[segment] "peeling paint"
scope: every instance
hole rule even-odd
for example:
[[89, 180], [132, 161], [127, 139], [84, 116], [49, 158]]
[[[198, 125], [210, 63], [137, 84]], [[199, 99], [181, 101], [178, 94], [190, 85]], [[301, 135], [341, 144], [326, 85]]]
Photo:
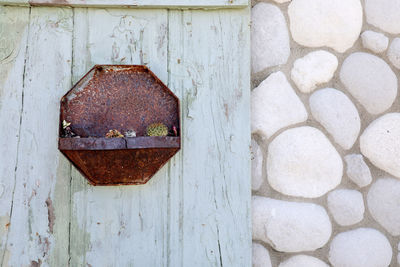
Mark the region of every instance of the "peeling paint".
[[40, 267], [42, 262], [39, 258], [37, 261], [31, 261], [30, 267]]
[[47, 206], [48, 212], [48, 224], [49, 230], [51, 234], [53, 233], [53, 229], [55, 218], [55, 216], [54, 209], [50, 195], [45, 202]]

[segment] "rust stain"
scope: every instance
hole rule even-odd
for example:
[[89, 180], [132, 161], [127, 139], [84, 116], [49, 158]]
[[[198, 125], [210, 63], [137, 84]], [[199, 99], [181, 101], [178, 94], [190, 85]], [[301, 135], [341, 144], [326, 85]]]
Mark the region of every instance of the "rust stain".
[[50, 242], [46, 236], [44, 239], [44, 250], [43, 257], [45, 257], [45, 255], [49, 252], [50, 246]]
[[55, 214], [54, 209], [51, 198], [50, 199], [50, 195], [46, 200], [45, 202], [47, 206], [48, 212], [48, 225], [50, 233], [53, 233], [53, 229], [55, 220]]
[[[61, 99], [60, 128], [61, 137], [63, 131], [62, 124], [64, 120], [71, 123], [70, 129], [81, 138], [59, 137], [59, 149], [93, 185], [145, 184], [180, 148], [179, 100], [146, 66], [130, 65], [96, 65]], [[163, 137], [150, 137], [145, 135], [147, 126], [154, 123], [162, 123], [168, 127], [169, 136]], [[137, 137], [111, 138], [103, 138], [110, 129], [115, 129], [122, 133], [132, 130], [136, 132]]]
[[44, 241], [42, 241], [42, 236], [37, 233], [36, 232], [36, 236], [38, 236], [38, 245], [42, 248], [43, 254], [42, 252], [42, 257], [45, 258], [48, 253], [50, 249], [50, 242], [47, 236], [46, 238], [45, 236]]

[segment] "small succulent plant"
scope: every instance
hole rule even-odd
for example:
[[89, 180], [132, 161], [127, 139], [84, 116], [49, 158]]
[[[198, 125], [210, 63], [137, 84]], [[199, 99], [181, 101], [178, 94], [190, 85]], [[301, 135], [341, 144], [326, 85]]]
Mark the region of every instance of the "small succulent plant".
[[106, 134], [106, 138], [121, 138], [125, 136], [123, 135], [117, 130], [113, 129], [114, 130], [109, 130], [108, 134], [107, 132]]
[[147, 136], [167, 136], [168, 134], [168, 128], [165, 124], [161, 123], [154, 123], [150, 125], [147, 128], [146, 132]]
[[136, 137], [136, 132], [133, 130], [129, 130], [124, 133], [125, 137], [130, 137], [128, 138], [135, 137]]

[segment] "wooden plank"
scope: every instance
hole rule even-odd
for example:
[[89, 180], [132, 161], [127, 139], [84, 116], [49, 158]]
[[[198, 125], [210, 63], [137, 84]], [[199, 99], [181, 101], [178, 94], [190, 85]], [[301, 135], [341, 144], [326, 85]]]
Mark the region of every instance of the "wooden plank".
[[[68, 9], [31, 8], [27, 52], [23, 79], [22, 116], [16, 173], [15, 189], [13, 195], [11, 223], [7, 243], [8, 259], [3, 262], [3, 266], [38, 266], [42, 264], [48, 266], [67, 266], [68, 262], [69, 186], [69, 165], [59, 157], [57, 146], [59, 107], [59, 99], [70, 86], [70, 81], [72, 30], [72, 11]], [[57, 254], [52, 257], [51, 253]]]
[[0, 7], [0, 130], [1, 134], [0, 143], [0, 204], [0, 266], [3, 266], [2, 262], [8, 262], [8, 253], [5, 249], [7, 241], [11, 212], [12, 214], [12, 204], [15, 181], [15, 170], [18, 159], [18, 147], [20, 132], [20, 122], [22, 103], [22, 95], [24, 68], [29, 20], [29, 8], [24, 8]]
[[119, 7], [152, 8], [199, 8], [203, 9], [212, 8], [236, 8], [248, 6], [248, 0], [198, 0], [194, 1], [190, 0], [29, 0], [0, 0], [0, 4], [15, 5], [28, 5], [37, 6], [37, 5], [54, 6], [87, 7]]
[[[145, 186], [95, 187], [88, 185], [85, 179], [75, 169], [72, 174], [72, 213], [71, 236], [71, 266], [165, 266], [167, 237], [168, 169], [168, 163]], [[75, 9], [74, 53], [73, 75], [75, 82], [95, 64], [147, 64], [150, 68], [162, 81], [167, 82], [167, 55], [168, 37], [167, 23], [168, 19], [166, 10]]]
[[0, 0], [0, 6], [2, 5], [19, 6], [29, 6], [29, 4], [28, 0]]
[[170, 239], [168, 266], [251, 266], [250, 195], [250, 164], [249, 147], [250, 143], [249, 110], [250, 79], [249, 66], [249, 9], [224, 11], [170, 11], [169, 26], [169, 55], [170, 87], [180, 92], [182, 107], [182, 125], [183, 137], [181, 157], [173, 159], [180, 162], [181, 176], [171, 178], [170, 189], [169, 235]]

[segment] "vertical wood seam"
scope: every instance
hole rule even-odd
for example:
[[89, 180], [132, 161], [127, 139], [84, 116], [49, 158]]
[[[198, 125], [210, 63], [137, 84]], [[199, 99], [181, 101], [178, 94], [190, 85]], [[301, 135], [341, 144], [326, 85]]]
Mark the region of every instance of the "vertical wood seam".
[[[167, 245], [166, 249], [167, 253], [166, 258], [166, 265], [169, 266], [170, 264], [170, 243], [171, 229], [170, 225], [171, 219], [170, 221], [171, 215], [171, 195], [170, 197], [171, 191], [171, 161], [169, 161], [168, 164], [168, 177], [167, 206], [167, 239], [166, 243]], [[169, 45], [170, 39], [170, 10], [166, 10], [167, 14], [167, 68], [168, 78], [167, 83], [169, 88], [171, 85], [171, 79], [170, 60], [171, 58], [169, 48], [170, 50], [170, 43]], [[178, 121], [181, 121], [180, 117]]]
[[[73, 206], [72, 205], [72, 163], [68, 162], [69, 166], [69, 213], [68, 220], [69, 218], [68, 231], [68, 266], [70, 266], [71, 258], [71, 232], [72, 210]], [[70, 72], [71, 78], [71, 88], [74, 84], [73, 68], [74, 66], [74, 48], [75, 28], [75, 10], [76, 9], [72, 8], [72, 19], [71, 48], [71, 68]]]
[[[184, 196], [184, 184], [183, 186], [184, 180], [183, 181], [184, 173], [184, 149], [182, 149], [181, 152], [181, 160], [180, 164], [181, 168], [181, 178], [179, 182], [179, 194], [181, 199], [179, 204], [179, 237], [181, 253], [180, 252], [181, 260], [181, 264], [183, 264], [184, 251], [183, 242], [183, 226], [184, 200], [183, 202]], [[183, 34], [184, 29], [182, 29], [180, 36], [182, 44], [181, 50], [182, 54], [182, 58], [181, 61], [183, 61], [185, 45], [184, 47], [184, 32]], [[184, 11], [182, 10], [180, 11], [179, 11], [181, 19], [181, 27], [184, 27]], [[181, 85], [181, 98], [182, 100], [186, 99], [184, 94], [185, 90], [182, 82]], [[184, 108], [183, 101], [180, 106], [181, 111], [180, 114], [182, 118], [183, 118], [183, 114]], [[181, 133], [183, 132], [184, 126], [184, 121], [186, 120], [182, 119], [181, 120]], [[186, 146], [185, 145], [185, 138], [181, 138], [182, 140], [182, 147]]]

